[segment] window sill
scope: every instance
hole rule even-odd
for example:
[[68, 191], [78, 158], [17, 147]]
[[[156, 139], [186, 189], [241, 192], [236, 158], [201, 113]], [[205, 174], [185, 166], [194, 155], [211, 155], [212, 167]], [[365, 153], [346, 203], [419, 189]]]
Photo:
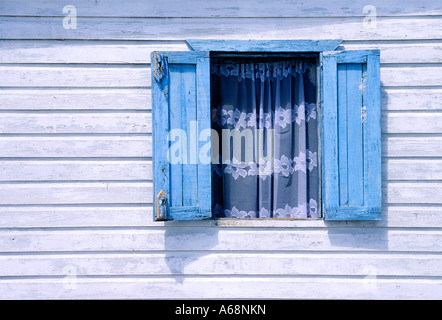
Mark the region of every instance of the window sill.
[[280, 218], [276, 219], [272, 218], [264, 219], [248, 219], [226, 218], [222, 218], [218, 219], [213, 220], [215, 226], [222, 227], [250, 227], [259, 228], [261, 227], [266, 228], [270, 227], [281, 228], [306, 227], [324, 227], [324, 222], [322, 218], [310, 218], [300, 219], [290, 218], [284, 219]]
[[155, 222], [155, 226], [174, 227], [200, 227], [205, 228], [209, 227], [218, 228], [251, 228], [255, 229], [264, 228], [319, 228], [366, 227], [376, 227], [382, 225], [382, 222], [378, 221], [326, 221], [321, 218], [313, 219], [315, 218], [299, 219], [249, 219], [227, 218], [220, 218], [218, 219], [196, 220], [179, 220], [159, 221]]
[[273, 218], [265, 219], [253, 219], [223, 218], [218, 219], [196, 220], [181, 221], [177, 220], [173, 220], [161, 222], [156, 222], [156, 225], [161, 224], [168, 227], [208, 227], [231, 228], [319, 228], [327, 226], [325, 222], [322, 218], [315, 219], [311, 218], [303, 219], [271, 219]]

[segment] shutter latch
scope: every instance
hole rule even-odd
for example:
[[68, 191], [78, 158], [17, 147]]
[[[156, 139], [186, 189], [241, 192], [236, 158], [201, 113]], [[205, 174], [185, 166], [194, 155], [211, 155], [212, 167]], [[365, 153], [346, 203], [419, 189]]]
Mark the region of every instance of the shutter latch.
[[167, 196], [163, 190], [161, 190], [158, 194], [156, 198], [156, 220], [167, 220]]

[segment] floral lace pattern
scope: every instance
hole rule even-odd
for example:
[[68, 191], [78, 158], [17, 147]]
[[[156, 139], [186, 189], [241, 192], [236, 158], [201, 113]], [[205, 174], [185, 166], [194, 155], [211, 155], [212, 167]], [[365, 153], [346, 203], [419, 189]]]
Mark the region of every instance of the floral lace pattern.
[[284, 128], [294, 122], [299, 125], [300, 125], [302, 121], [308, 122], [312, 119], [316, 119], [316, 104], [312, 103], [305, 105], [295, 105], [293, 109], [285, 109], [279, 106], [274, 113], [273, 111], [267, 113], [260, 109], [259, 115], [255, 112], [250, 113], [242, 112], [236, 108], [228, 110], [220, 107], [217, 108], [212, 121], [222, 127], [229, 126], [229, 125], [238, 130], [248, 128], [246, 127], [263, 128], [271, 128], [273, 123], [283, 128]]
[[247, 211], [239, 210], [235, 205], [230, 209], [224, 209], [218, 204], [215, 205], [214, 212], [217, 217], [244, 218], [307, 218], [317, 218], [318, 214], [318, 205], [316, 200], [310, 199], [308, 203], [300, 203], [296, 206], [291, 207], [287, 204], [282, 208], [278, 208], [274, 211], [270, 211], [263, 207], [258, 211]]
[[274, 58], [246, 58], [215, 58], [211, 64], [211, 127], [216, 132], [218, 139], [212, 139], [212, 155], [218, 154], [218, 161], [212, 160], [212, 209], [215, 217], [250, 218], [317, 218], [318, 214], [319, 175], [318, 168], [318, 122], [316, 66], [309, 58]]
[[[211, 66], [211, 73], [218, 76], [231, 77], [237, 77], [238, 81], [241, 81], [245, 79], [250, 79], [254, 82], [256, 78], [264, 81], [272, 77], [280, 80], [291, 75], [296, 77], [308, 71], [310, 75], [315, 71], [315, 67], [313, 63], [300, 61], [295, 62], [293, 61], [278, 61], [280, 62], [268, 63], [224, 63], [218, 64], [214, 62]], [[311, 75], [309, 79], [313, 82], [311, 78]]]
[[266, 178], [274, 172], [287, 177], [297, 171], [301, 171], [305, 174], [318, 166], [317, 157], [317, 152], [311, 152], [310, 150], [306, 149], [307, 154], [301, 151], [299, 155], [291, 159], [284, 155], [282, 155], [280, 159], [274, 159], [273, 163], [262, 159], [258, 162], [240, 162], [234, 157], [232, 161], [228, 160], [224, 160], [224, 171], [221, 164], [212, 164], [212, 171], [221, 177], [223, 173], [231, 175], [236, 180], [240, 177], [245, 178], [248, 176], [254, 176], [258, 175], [261, 179], [266, 180]]

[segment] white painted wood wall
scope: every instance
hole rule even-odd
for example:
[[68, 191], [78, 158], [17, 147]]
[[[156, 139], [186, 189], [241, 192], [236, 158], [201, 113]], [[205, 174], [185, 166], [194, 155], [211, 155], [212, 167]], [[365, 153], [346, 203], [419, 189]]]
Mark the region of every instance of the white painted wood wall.
[[[442, 299], [442, 4], [439, 0], [417, 1], [365, 1], [343, 0], [296, 1], [170, 0], [155, 1], [77, 0], [0, 0], [0, 299], [51, 298], [321, 298]], [[252, 39], [343, 39], [342, 49], [381, 48], [383, 186], [384, 202], [383, 220], [379, 222], [255, 221], [152, 222], [152, 179], [150, 53], [154, 50], [186, 50], [186, 38]], [[74, 5], [77, 10], [77, 29], [63, 29], [64, 5]], [[364, 26], [363, 7], [368, 4], [375, 5], [377, 16], [375, 29]]]

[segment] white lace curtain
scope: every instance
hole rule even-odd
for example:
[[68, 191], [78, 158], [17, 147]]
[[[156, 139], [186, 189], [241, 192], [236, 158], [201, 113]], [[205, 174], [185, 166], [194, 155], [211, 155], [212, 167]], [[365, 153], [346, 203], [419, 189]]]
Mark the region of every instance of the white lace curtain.
[[213, 61], [211, 73], [212, 97], [212, 127], [217, 133], [218, 137], [212, 137], [214, 151], [218, 153], [218, 160], [212, 164], [213, 204], [213, 213], [217, 217], [258, 218], [298, 218], [317, 217], [318, 207], [318, 150], [315, 64], [305, 59], [281, 59], [268, 61], [235, 59]]

